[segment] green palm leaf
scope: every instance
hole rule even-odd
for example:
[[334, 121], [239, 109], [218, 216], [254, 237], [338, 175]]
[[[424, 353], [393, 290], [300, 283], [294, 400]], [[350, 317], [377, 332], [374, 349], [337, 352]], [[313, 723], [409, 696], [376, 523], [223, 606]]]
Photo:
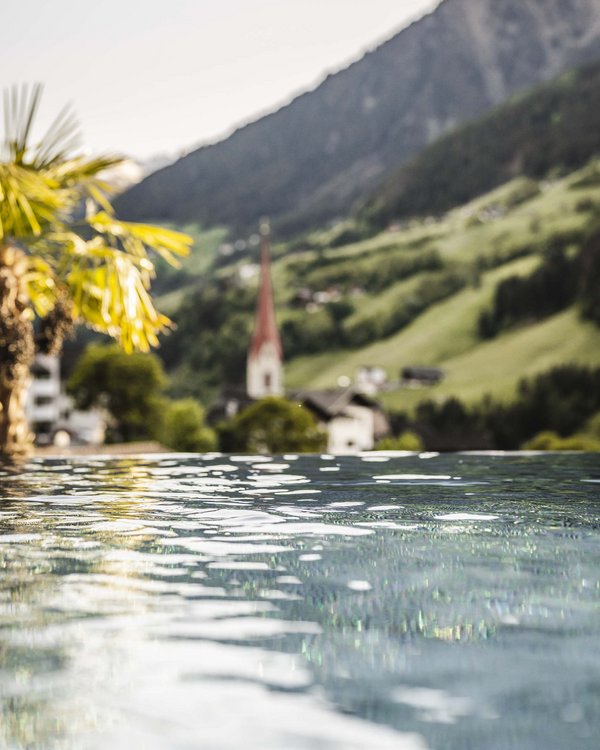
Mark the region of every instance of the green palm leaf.
[[[169, 327], [170, 321], [155, 309], [149, 291], [155, 268], [149, 253], [153, 252], [176, 266], [177, 258], [188, 253], [192, 240], [187, 235], [160, 227], [121, 221], [116, 218], [110, 202], [111, 187], [101, 177], [105, 170], [121, 162], [115, 155], [90, 158], [70, 154], [78, 136], [77, 124], [70, 109], [66, 108], [59, 114], [39, 143], [31, 144], [31, 135], [43, 89], [37, 85], [29, 89], [16, 87], [4, 94], [5, 133], [0, 153], [0, 244], [18, 243], [30, 259], [24, 282], [33, 314], [45, 316], [64, 295], [71, 300], [74, 319], [112, 336], [128, 351], [145, 350], [158, 344], [158, 335]], [[85, 219], [74, 218], [83, 200], [86, 205]]]

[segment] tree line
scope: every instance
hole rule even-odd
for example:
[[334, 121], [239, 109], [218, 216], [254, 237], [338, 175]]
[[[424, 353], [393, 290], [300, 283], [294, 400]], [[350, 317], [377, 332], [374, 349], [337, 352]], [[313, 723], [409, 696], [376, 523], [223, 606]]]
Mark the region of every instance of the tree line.
[[578, 252], [569, 254], [562, 246], [551, 246], [538, 269], [526, 277], [512, 276], [499, 283], [496, 287], [491, 307], [481, 312], [478, 321], [479, 335], [485, 339], [493, 338], [502, 331], [521, 323], [541, 320], [578, 302], [583, 317], [600, 326], [600, 226], [595, 226]]
[[[115, 442], [154, 439], [175, 450], [202, 452], [218, 449], [225, 452], [317, 452], [325, 448], [326, 436], [309, 411], [285, 399], [273, 398], [257, 401], [230, 418], [206, 422], [204, 408], [194, 398], [170, 399], [166, 392], [167, 380], [159, 359], [153, 354], [124, 354], [118, 347], [91, 345], [81, 358], [67, 385], [79, 408], [103, 407], [108, 417], [108, 441]], [[380, 447], [384, 449], [432, 450], [445, 451], [485, 449], [516, 450], [524, 447], [589, 449], [600, 450], [600, 368], [564, 365], [519, 382], [516, 397], [508, 404], [487, 396], [476, 404], [467, 404], [454, 397], [440, 403], [431, 399], [421, 402], [412, 415], [402, 412], [389, 413], [392, 434]], [[595, 417], [596, 427], [590, 432], [589, 426]]]
[[499, 402], [488, 396], [477, 404], [467, 404], [456, 398], [450, 398], [442, 403], [430, 400], [420, 403], [413, 417], [401, 411], [390, 415], [394, 433], [398, 435], [411, 431], [418, 435], [428, 450], [450, 451], [487, 449], [518, 450], [540, 433], [549, 432], [561, 438], [566, 438], [584, 430], [588, 421], [600, 412], [600, 368], [593, 369], [574, 365], [564, 365], [532, 378], [522, 379], [518, 385], [516, 398], [510, 403]]

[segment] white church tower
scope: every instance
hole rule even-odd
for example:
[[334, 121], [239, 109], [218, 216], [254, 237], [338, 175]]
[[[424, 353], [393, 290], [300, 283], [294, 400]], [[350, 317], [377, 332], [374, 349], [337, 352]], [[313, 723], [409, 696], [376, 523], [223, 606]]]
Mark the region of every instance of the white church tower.
[[259, 286], [254, 329], [247, 360], [247, 393], [251, 398], [258, 399], [270, 396], [282, 396], [284, 392], [283, 385], [283, 352], [275, 315], [275, 311], [270, 271], [270, 260], [269, 225], [267, 221], [263, 221], [260, 228], [261, 242], [261, 262]]

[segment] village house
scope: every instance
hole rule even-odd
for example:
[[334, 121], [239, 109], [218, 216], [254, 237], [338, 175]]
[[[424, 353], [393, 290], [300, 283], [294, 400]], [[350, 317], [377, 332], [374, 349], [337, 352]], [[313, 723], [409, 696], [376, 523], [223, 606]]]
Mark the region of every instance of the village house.
[[401, 372], [401, 385], [404, 387], [424, 387], [436, 385], [443, 380], [445, 374], [442, 369], [433, 367], [411, 366], [405, 366]]
[[349, 455], [372, 450], [377, 441], [389, 434], [389, 423], [381, 407], [368, 396], [351, 387], [325, 390], [299, 392], [292, 397], [310, 410], [315, 416], [319, 424], [328, 432], [328, 452], [335, 455]]
[[76, 410], [72, 400], [64, 391], [60, 373], [60, 361], [58, 357], [38, 353], [31, 368], [31, 381], [26, 404], [26, 417], [38, 445], [59, 444], [63, 446], [73, 443], [80, 444], [101, 445], [104, 441], [106, 425], [104, 416], [100, 410], [94, 409], [87, 411]]

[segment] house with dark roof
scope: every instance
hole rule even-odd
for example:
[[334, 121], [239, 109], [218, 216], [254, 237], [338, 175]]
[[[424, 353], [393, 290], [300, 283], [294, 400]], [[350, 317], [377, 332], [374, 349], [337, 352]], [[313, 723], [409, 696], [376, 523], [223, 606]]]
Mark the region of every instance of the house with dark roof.
[[405, 366], [401, 372], [401, 384], [406, 387], [434, 386], [443, 380], [445, 373], [442, 369], [433, 367], [413, 366]]
[[385, 414], [378, 403], [364, 394], [350, 387], [315, 391], [303, 391], [293, 394], [292, 398], [310, 410], [315, 416], [318, 422], [328, 432], [328, 452], [338, 455], [349, 454], [372, 450], [377, 441], [389, 434], [390, 428]]

